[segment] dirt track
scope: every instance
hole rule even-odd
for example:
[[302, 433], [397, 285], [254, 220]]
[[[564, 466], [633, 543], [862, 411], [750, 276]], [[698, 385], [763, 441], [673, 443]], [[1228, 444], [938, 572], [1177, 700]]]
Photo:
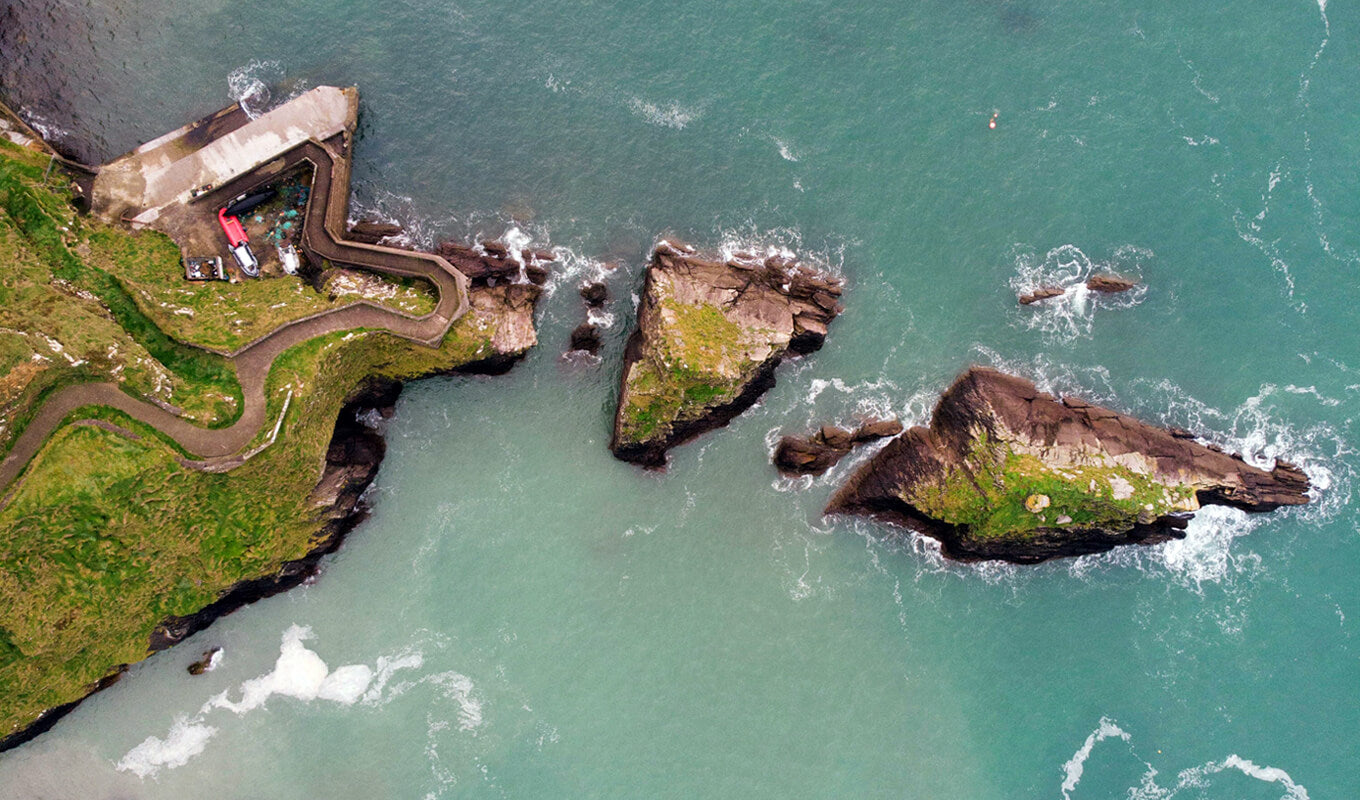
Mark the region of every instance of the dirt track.
[[[441, 256], [349, 241], [343, 238], [348, 202], [348, 163], [323, 145], [311, 140], [284, 154], [285, 170], [309, 161], [314, 168], [301, 244], [306, 255], [383, 274], [423, 278], [435, 284], [440, 298], [433, 312], [416, 318], [364, 300], [284, 325], [227, 356], [237, 373], [244, 400], [240, 417], [231, 426], [220, 429], [201, 428], [153, 404], [133, 398], [113, 383], [89, 383], [66, 388], [50, 397], [14, 444], [0, 465], [0, 491], [11, 485], [66, 417], [81, 407], [94, 405], [112, 407], [166, 434], [187, 451], [209, 463], [229, 459], [247, 445], [266, 423], [265, 383], [274, 360], [287, 349], [318, 336], [360, 328], [384, 330], [427, 346], [437, 346], [454, 321], [466, 312], [468, 279]], [[214, 207], [277, 176], [276, 163], [264, 178], [255, 170], [194, 201]], [[12, 490], [0, 502], [0, 508], [9, 500]]]

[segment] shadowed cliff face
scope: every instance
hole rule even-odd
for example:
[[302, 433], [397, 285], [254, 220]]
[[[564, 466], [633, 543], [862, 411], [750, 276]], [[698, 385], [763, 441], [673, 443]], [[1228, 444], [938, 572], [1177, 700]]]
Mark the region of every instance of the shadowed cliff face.
[[807, 354], [822, 347], [830, 321], [840, 312], [841, 281], [778, 256], [763, 259], [740, 253], [725, 263], [698, 258], [691, 248], [662, 242], [656, 247], [647, 274], [636, 328], [627, 345], [611, 448], [618, 458], [651, 467], [664, 467], [668, 449], [725, 424], [752, 405], [774, 382], [774, 370], [787, 354]]
[[1280, 461], [1270, 472], [1247, 465], [1242, 458], [1196, 442], [1189, 432], [1163, 429], [1071, 397], [1058, 398], [1039, 392], [1031, 382], [989, 369], [975, 367], [962, 374], [940, 399], [929, 428], [916, 427], [905, 432], [859, 470], [832, 498], [826, 512], [871, 515], [912, 528], [942, 541], [945, 555], [960, 560], [998, 559], [1021, 563], [1106, 551], [1120, 544], [1157, 542], [1180, 537], [1190, 515], [1204, 504], [1221, 504], [1256, 513], [1308, 502], [1308, 480], [1298, 468]]

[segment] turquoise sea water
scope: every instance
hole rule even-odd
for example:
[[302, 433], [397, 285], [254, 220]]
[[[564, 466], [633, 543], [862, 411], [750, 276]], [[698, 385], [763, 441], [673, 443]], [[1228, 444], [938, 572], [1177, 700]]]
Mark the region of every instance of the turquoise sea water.
[[[0, 77], [6, 98], [92, 161], [105, 158], [226, 104], [260, 79], [278, 100], [317, 83], [357, 84], [363, 94], [355, 205], [404, 221], [420, 240], [518, 232], [565, 248], [567, 267], [542, 307], [541, 347], [505, 378], [428, 380], [409, 387], [388, 430], [390, 449], [373, 495], [375, 510], [313, 584], [250, 607], [139, 666], [33, 743], [0, 756], [0, 798], [882, 797], [903, 798], [1347, 798], [1360, 796], [1360, 651], [1360, 511], [1355, 496], [1360, 409], [1360, 199], [1357, 195], [1360, 10], [1344, 0], [1225, 4], [1006, 2], [433, 2], [29, 2], [0, 17]], [[826, 499], [866, 453], [814, 481], [779, 480], [767, 461], [775, 434], [874, 412], [922, 422], [940, 389], [972, 362], [991, 364], [1158, 422], [1179, 424], [1265, 464], [1278, 455], [1303, 464], [1318, 488], [1313, 506], [1264, 516], [1204, 511], [1184, 541], [1026, 568], [946, 564], [931, 543], [864, 522], [820, 517]], [[606, 448], [619, 362], [647, 249], [662, 234], [710, 247], [788, 246], [847, 276], [847, 307], [822, 352], [780, 369], [778, 387], [732, 425], [676, 451], [668, 473], [648, 474], [611, 459]], [[1110, 303], [1082, 297], [1048, 309], [1017, 309], [1014, 290], [1105, 268], [1141, 274], [1147, 290]], [[613, 322], [601, 363], [563, 360], [566, 335], [585, 315], [574, 287], [612, 261]], [[210, 645], [225, 648], [220, 667], [196, 679], [183, 669]]]

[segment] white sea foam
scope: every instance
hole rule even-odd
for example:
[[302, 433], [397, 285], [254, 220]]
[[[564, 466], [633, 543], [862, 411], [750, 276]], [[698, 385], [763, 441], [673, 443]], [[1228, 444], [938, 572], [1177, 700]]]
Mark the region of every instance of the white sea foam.
[[702, 109], [683, 106], [677, 101], [655, 103], [636, 97], [629, 99], [629, 107], [634, 114], [651, 124], [680, 131], [703, 114]]
[[1260, 566], [1260, 557], [1252, 553], [1233, 553], [1233, 540], [1248, 534], [1264, 521], [1259, 517], [1252, 518], [1244, 511], [1222, 506], [1208, 506], [1197, 512], [1187, 528], [1185, 538], [1171, 541], [1159, 546], [1161, 562], [1174, 575], [1188, 585], [1192, 584], [1197, 588], [1206, 582], [1221, 582], [1231, 571]]
[[402, 652], [392, 657], [380, 656], [376, 662], [376, 672], [371, 684], [362, 699], [365, 704], [374, 705], [381, 703], [384, 698], [384, 690], [394, 675], [399, 672], [407, 670], [418, 669], [424, 665], [424, 657], [422, 653], [416, 650]]
[[1103, 741], [1112, 736], [1116, 736], [1125, 741], [1130, 741], [1130, 734], [1119, 728], [1115, 722], [1103, 716], [1096, 730], [1089, 734], [1084, 743], [1064, 765], [1064, 779], [1061, 786], [1061, 790], [1064, 800], [1070, 800], [1070, 793], [1075, 790], [1084, 772], [1084, 766], [1096, 743]]
[[248, 63], [231, 71], [227, 78], [230, 96], [238, 103], [249, 118], [254, 119], [269, 110], [272, 97], [270, 86], [283, 78], [283, 70], [280, 62], [273, 60], [253, 60]]
[[209, 741], [218, 729], [204, 724], [196, 718], [192, 720], [180, 717], [173, 725], [165, 739], [151, 736], [132, 749], [117, 762], [116, 768], [120, 771], [131, 772], [142, 778], [152, 777], [162, 769], [180, 767], [204, 751]]
[[21, 109], [20, 115], [29, 126], [40, 134], [46, 142], [55, 142], [70, 136], [71, 132], [67, 129], [58, 125], [47, 117], [33, 112], [27, 109]]
[[[1010, 256], [1015, 266], [1015, 274], [1009, 282], [1017, 296], [1052, 287], [1064, 289], [1064, 294], [1019, 309], [1019, 318], [1024, 326], [1061, 342], [1091, 335], [1095, 311], [1101, 307], [1128, 308], [1141, 303], [1148, 289], [1141, 281], [1143, 266], [1155, 256], [1152, 251], [1132, 245], [1120, 246], [1107, 261], [1095, 261], [1074, 244], [1066, 244], [1050, 250], [1041, 256], [1027, 245], [1018, 244], [1012, 247]], [[1086, 280], [1099, 273], [1111, 273], [1140, 282], [1133, 290], [1111, 295], [1099, 295], [1086, 288]]]
[[800, 158], [797, 152], [790, 143], [777, 137], [771, 137], [771, 138], [777, 149], [780, 156], [785, 160], [791, 162], [798, 162]]
[[241, 716], [265, 706], [272, 697], [286, 697], [305, 702], [324, 700], [343, 706], [380, 706], [414, 686], [427, 685], [436, 688], [441, 696], [457, 704], [460, 729], [470, 731], [482, 724], [483, 710], [470, 677], [448, 670], [387, 688], [397, 672], [422, 668], [425, 656], [414, 646], [393, 655], [378, 657], [374, 665], [350, 664], [330, 670], [318, 654], [307, 648], [304, 642], [314, 637], [310, 628], [293, 624], [283, 633], [278, 657], [271, 672], [243, 681], [236, 690], [240, 699], [231, 700], [232, 690], [226, 690], [207, 700], [193, 717], [179, 716], [164, 739], [150, 736], [116, 763], [117, 770], [133, 773], [144, 778], [153, 776], [162, 769], [181, 766], [202, 752], [218, 729], [208, 724], [208, 716], [226, 710]]
[[[330, 699], [348, 696], [334, 686], [327, 687], [327, 681], [331, 674], [326, 664], [317, 654], [306, 647], [303, 642], [313, 637], [311, 629], [293, 624], [283, 635], [280, 654], [272, 672], [243, 682], [239, 689], [242, 699], [232, 702], [225, 692], [203, 706], [202, 713], [218, 707], [242, 714], [264, 705], [271, 696], [278, 695], [309, 701], [320, 697], [324, 686], [334, 694]], [[344, 679], [353, 680], [353, 672], [348, 672]]]
[[481, 702], [474, 695], [474, 683], [466, 675], [453, 671], [448, 671], [429, 676], [425, 680], [440, 689], [445, 697], [456, 702], [459, 706], [458, 717], [460, 730], [471, 731], [479, 727], [483, 721], [483, 708]]

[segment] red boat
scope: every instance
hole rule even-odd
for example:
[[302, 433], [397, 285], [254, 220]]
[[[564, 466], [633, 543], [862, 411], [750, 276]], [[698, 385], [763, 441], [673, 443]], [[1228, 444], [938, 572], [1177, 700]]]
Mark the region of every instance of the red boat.
[[242, 225], [237, 217], [228, 215], [226, 208], [221, 208], [218, 215], [219, 223], [228, 240], [232, 255], [238, 265], [245, 274], [250, 277], [257, 277], [259, 273], [259, 264], [248, 243], [248, 238]]

